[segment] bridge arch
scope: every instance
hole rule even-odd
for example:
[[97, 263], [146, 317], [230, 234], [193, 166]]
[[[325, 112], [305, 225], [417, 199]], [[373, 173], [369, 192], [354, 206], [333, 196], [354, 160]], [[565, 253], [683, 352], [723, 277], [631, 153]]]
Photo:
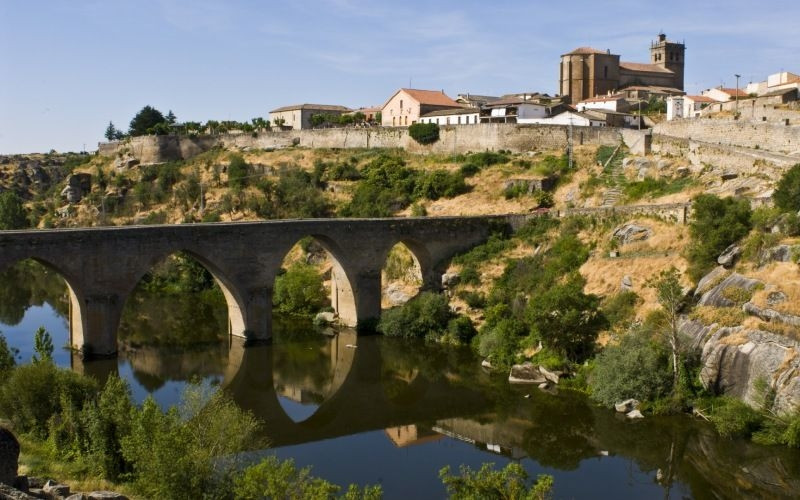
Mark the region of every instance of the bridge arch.
[[182, 247], [154, 253], [143, 259], [134, 270], [130, 279], [120, 298], [119, 316], [115, 330], [115, 342], [119, 330], [123, 309], [130, 303], [137, 288], [149, 273], [153, 271], [160, 264], [177, 255], [184, 255], [204, 268], [212, 277], [224, 297], [227, 311], [227, 334], [242, 337], [247, 337], [252, 326], [248, 322], [244, 300], [240, 289], [224, 270], [213, 261], [196, 250]]

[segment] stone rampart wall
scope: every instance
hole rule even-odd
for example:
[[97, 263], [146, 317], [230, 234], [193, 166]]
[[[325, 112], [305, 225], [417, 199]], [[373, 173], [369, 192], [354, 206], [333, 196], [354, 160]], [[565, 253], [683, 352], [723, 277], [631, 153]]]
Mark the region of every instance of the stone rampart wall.
[[800, 122], [796, 125], [790, 125], [737, 120], [715, 119], [684, 119], [659, 123], [653, 129], [654, 136], [668, 136], [681, 139], [688, 139], [713, 144], [749, 148], [782, 154], [800, 153]]
[[611, 217], [620, 215], [624, 216], [643, 215], [655, 216], [665, 220], [681, 224], [685, 224], [689, 221], [691, 213], [691, 203], [672, 203], [670, 204], [646, 205], [635, 205], [604, 207], [572, 208], [560, 210], [555, 214], [559, 217], [564, 217], [578, 215], [585, 215], [599, 217]]
[[[294, 145], [311, 148], [402, 148], [412, 152], [449, 153], [463, 153], [490, 150], [508, 150], [515, 152], [562, 149], [568, 145], [569, 129], [565, 126], [502, 124], [483, 124], [479, 125], [445, 126], [440, 129], [440, 138], [436, 143], [424, 146], [411, 139], [406, 128], [338, 128], [315, 130], [262, 132], [257, 134], [231, 134], [200, 136], [150, 136], [136, 137], [129, 140], [98, 144], [99, 154], [106, 156], [128, 153], [144, 164], [190, 158], [216, 146], [231, 148], [279, 148]], [[617, 145], [621, 139], [619, 129], [600, 127], [573, 127], [573, 144]]]

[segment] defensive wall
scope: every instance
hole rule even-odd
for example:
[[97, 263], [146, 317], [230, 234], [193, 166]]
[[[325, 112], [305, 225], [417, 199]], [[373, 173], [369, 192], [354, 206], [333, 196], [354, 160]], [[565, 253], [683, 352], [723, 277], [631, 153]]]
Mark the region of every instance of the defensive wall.
[[666, 136], [674, 138], [691, 140], [711, 144], [748, 148], [786, 155], [797, 154], [800, 160], [800, 120], [795, 124], [786, 125], [785, 123], [758, 122], [728, 119], [701, 119], [684, 119], [667, 121], [657, 124], [653, 129], [654, 143], [658, 141], [658, 136]]
[[111, 355], [117, 350], [117, 330], [124, 305], [137, 284], [159, 261], [177, 252], [189, 253], [212, 273], [223, 292], [227, 303], [230, 335], [265, 341], [271, 337], [271, 307], [274, 282], [286, 253], [303, 237], [312, 236], [325, 248], [332, 260], [331, 304], [343, 325], [354, 326], [379, 318], [381, 310], [381, 270], [391, 248], [400, 241], [413, 253], [420, 266], [424, 289], [438, 289], [449, 258], [484, 241], [499, 226], [519, 227], [529, 216], [505, 216], [366, 219], [312, 219], [279, 221], [45, 230], [0, 231], [0, 271], [20, 260], [34, 259], [58, 272], [67, 283], [70, 299], [70, 345], [90, 354]]
[[604, 218], [619, 216], [624, 216], [643, 215], [654, 216], [664, 220], [681, 224], [685, 224], [690, 220], [691, 214], [691, 203], [678, 203], [647, 205], [633, 205], [601, 207], [573, 208], [568, 208], [556, 211], [555, 216], [560, 217], [576, 216], [583, 215]]
[[[190, 136], [141, 136], [122, 141], [114, 141], [97, 145], [99, 154], [105, 156], [129, 154], [144, 164], [157, 163], [189, 158], [218, 146], [229, 148], [280, 148], [294, 146], [313, 148], [399, 148], [418, 153], [462, 153], [492, 150], [509, 150], [513, 152], [520, 152], [565, 149], [569, 140], [569, 127], [553, 125], [480, 124], [476, 125], [453, 125], [440, 127], [440, 140], [430, 145], [420, 145], [410, 137], [406, 128], [336, 128], [309, 130]], [[617, 145], [620, 140], [620, 129], [603, 127], [572, 127], [573, 144]]]

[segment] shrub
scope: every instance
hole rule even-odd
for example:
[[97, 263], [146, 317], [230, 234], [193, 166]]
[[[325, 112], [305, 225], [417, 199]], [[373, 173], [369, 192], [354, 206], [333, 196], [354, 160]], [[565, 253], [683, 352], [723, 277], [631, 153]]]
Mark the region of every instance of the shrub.
[[480, 167], [474, 163], [464, 163], [459, 169], [459, 173], [464, 177], [471, 177], [475, 175], [480, 171]]
[[751, 230], [751, 212], [748, 200], [729, 198], [722, 199], [714, 195], [702, 194], [693, 199], [693, 219], [690, 224], [690, 232], [691, 240], [686, 254], [689, 261], [689, 274], [696, 282], [710, 269], [716, 265], [716, 259], [728, 246], [744, 237]]
[[234, 154], [230, 156], [230, 161], [227, 172], [228, 176], [228, 185], [231, 189], [240, 190], [247, 186], [248, 182], [248, 176], [250, 172], [250, 166], [240, 154]]
[[4, 335], [0, 331], [0, 380], [5, 380], [6, 374], [14, 368], [15, 364], [16, 349], [10, 348]]
[[58, 369], [52, 362], [41, 362], [15, 367], [0, 389], [0, 413], [14, 424], [15, 428], [23, 432], [30, 432], [39, 437], [46, 437], [48, 422], [51, 418], [64, 412], [67, 407], [76, 411], [83, 407], [85, 402], [94, 397], [98, 390], [96, 383], [91, 379], [83, 377], [71, 371]]
[[642, 301], [637, 294], [631, 291], [622, 291], [607, 298], [604, 302], [602, 309], [605, 316], [610, 326], [622, 325], [628, 322], [634, 317], [636, 305]]
[[548, 475], [539, 475], [534, 483], [529, 485], [528, 474], [520, 464], [512, 462], [499, 471], [494, 470], [494, 464], [484, 463], [478, 471], [474, 471], [467, 466], [462, 465], [459, 470], [460, 475], [453, 475], [448, 466], [440, 470], [439, 475], [446, 487], [450, 498], [469, 500], [498, 499], [517, 499], [542, 500], [550, 498], [553, 486], [553, 477]]
[[753, 409], [743, 402], [734, 398], [724, 396], [716, 399], [710, 419], [717, 431], [724, 437], [732, 438], [737, 437], [748, 438], [762, 426], [763, 418]]
[[314, 266], [303, 263], [295, 263], [286, 272], [276, 278], [273, 297], [273, 304], [278, 311], [291, 314], [310, 315], [315, 313], [325, 306], [328, 300], [328, 296], [324, 289], [322, 277]]
[[410, 338], [425, 338], [431, 340], [438, 340], [445, 332], [452, 315], [447, 300], [443, 295], [431, 292], [423, 292], [403, 305], [384, 312], [378, 325], [378, 330], [386, 336]]
[[426, 198], [430, 200], [436, 200], [440, 198], [451, 198], [468, 191], [468, 187], [465, 182], [463, 176], [459, 173], [451, 173], [445, 170], [435, 170], [420, 176], [415, 183], [414, 191], [412, 195], [414, 199], [422, 198]]
[[[269, 456], [257, 464], [245, 468], [243, 472], [236, 477], [233, 492], [236, 499], [247, 500], [258, 500], [268, 498], [292, 500], [317, 499], [332, 499], [342, 488], [323, 479], [311, 476], [311, 467], [297, 469], [292, 458], [281, 463], [275, 456]], [[362, 489], [355, 485], [351, 484], [343, 498], [350, 500], [377, 500], [381, 498], [382, 491], [380, 486], [366, 486]]]
[[777, 207], [784, 212], [796, 212], [800, 211], [800, 163], [795, 165], [787, 171], [784, 174], [780, 180], [773, 195], [773, 199]]
[[672, 385], [672, 375], [667, 351], [643, 331], [627, 333], [618, 345], [608, 345], [596, 358], [593, 370], [588, 380], [592, 398], [609, 407], [615, 403], [630, 398], [635, 398], [642, 401], [651, 401], [668, 395]]
[[475, 285], [480, 284], [481, 279], [480, 274], [473, 264], [468, 264], [470, 265], [465, 265], [459, 273], [459, 276], [462, 283], [467, 284], [471, 284]]
[[389, 217], [396, 211], [405, 208], [413, 201], [412, 194], [414, 190], [416, 173], [405, 165], [405, 161], [401, 158], [383, 154], [370, 162], [361, 173], [365, 178], [357, 186], [349, 203], [341, 209], [341, 215], [345, 217]]
[[13, 191], [10, 190], [0, 193], [0, 230], [22, 229], [28, 226], [27, 216], [21, 198]]
[[431, 144], [439, 140], [439, 128], [438, 124], [430, 123], [415, 123], [409, 127], [408, 132], [410, 137], [420, 144]]
[[[489, 313], [487, 311], [487, 321], [481, 329], [477, 341], [477, 350], [480, 355], [491, 360], [494, 366], [506, 368], [516, 363], [522, 338], [527, 334], [528, 330], [524, 323], [512, 317], [493, 321], [488, 320]], [[507, 311], [507, 306], [500, 306], [503, 310]]]
[[486, 305], [486, 298], [484, 294], [476, 291], [463, 290], [458, 292], [457, 296], [461, 299], [470, 307], [474, 309], [483, 309]]
[[478, 333], [469, 317], [465, 316], [459, 316], [450, 320], [447, 326], [447, 333], [448, 337], [461, 344], [468, 344], [474, 337]]

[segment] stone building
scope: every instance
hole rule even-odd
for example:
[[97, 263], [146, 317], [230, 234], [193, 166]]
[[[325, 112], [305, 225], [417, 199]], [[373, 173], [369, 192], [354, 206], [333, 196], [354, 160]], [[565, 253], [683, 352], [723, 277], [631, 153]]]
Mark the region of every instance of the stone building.
[[449, 97], [442, 91], [411, 89], [401, 88], [390, 97], [383, 106], [381, 114], [383, 126], [408, 126], [417, 122], [421, 116], [435, 111], [451, 109], [460, 109], [464, 107]]
[[295, 130], [308, 129], [312, 128], [311, 121], [311, 116], [315, 114], [341, 115], [350, 111], [347, 107], [335, 105], [313, 104], [297, 104], [278, 108], [270, 111], [270, 121], [275, 124], [277, 120], [283, 120], [282, 128]]
[[561, 56], [559, 90], [562, 96], [574, 103], [600, 95], [608, 94], [632, 86], [645, 87], [650, 86], [683, 90], [684, 80], [685, 45], [667, 40], [666, 35], [662, 33], [650, 46], [650, 62], [642, 63], [620, 61], [620, 56], [608, 50], [601, 50], [589, 47], [581, 47]]

